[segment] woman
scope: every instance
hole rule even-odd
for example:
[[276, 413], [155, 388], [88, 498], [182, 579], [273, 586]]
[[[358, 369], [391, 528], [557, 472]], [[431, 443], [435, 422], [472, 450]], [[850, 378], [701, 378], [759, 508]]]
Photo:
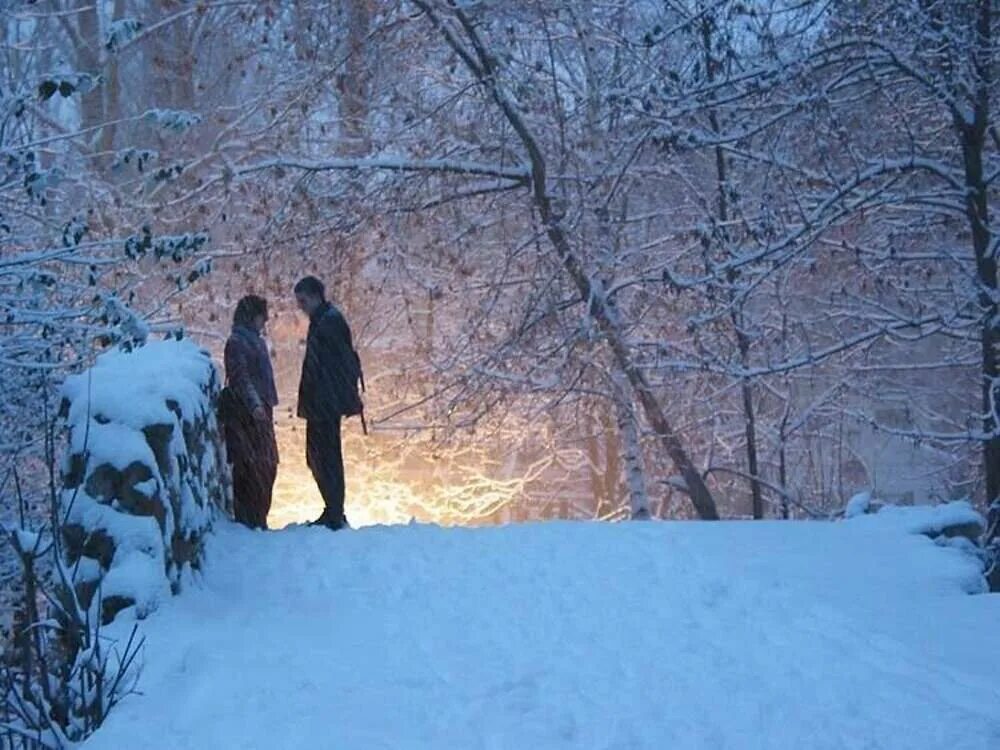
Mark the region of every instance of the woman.
[[278, 456], [273, 424], [273, 410], [278, 402], [270, 358], [262, 335], [268, 319], [267, 300], [255, 295], [247, 295], [238, 302], [234, 315], [232, 331], [225, 345], [224, 361], [230, 397], [225, 416], [224, 425], [229, 460], [232, 465], [235, 520], [252, 528], [267, 529], [266, 520], [270, 508], [278, 461]]

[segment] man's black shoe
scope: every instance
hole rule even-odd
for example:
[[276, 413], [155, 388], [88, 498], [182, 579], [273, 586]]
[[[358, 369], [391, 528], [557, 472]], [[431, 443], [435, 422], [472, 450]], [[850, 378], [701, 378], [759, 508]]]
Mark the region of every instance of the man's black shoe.
[[325, 510], [320, 516], [320, 517], [310, 523], [311, 526], [324, 526], [334, 531], [346, 528], [351, 528], [346, 518], [342, 516], [338, 519], [335, 519], [329, 515]]

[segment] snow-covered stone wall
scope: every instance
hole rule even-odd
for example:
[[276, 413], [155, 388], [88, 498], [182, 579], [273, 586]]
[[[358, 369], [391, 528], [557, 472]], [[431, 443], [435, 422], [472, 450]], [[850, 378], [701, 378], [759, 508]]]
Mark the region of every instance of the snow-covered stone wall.
[[102, 620], [109, 621], [120, 611], [132, 605], [140, 618], [150, 611], [162, 597], [178, 591], [186, 571], [199, 566], [204, 534], [209, 530], [217, 509], [228, 511], [231, 504], [230, 478], [213, 406], [220, 387], [218, 372], [209, 354], [190, 341], [172, 339], [147, 343], [131, 351], [114, 351], [103, 354], [90, 369], [66, 380], [62, 407], [68, 430], [68, 451], [65, 462], [61, 499], [64, 522], [62, 533], [68, 563], [74, 570], [77, 593], [85, 607], [96, 607], [95, 594], [100, 587]]

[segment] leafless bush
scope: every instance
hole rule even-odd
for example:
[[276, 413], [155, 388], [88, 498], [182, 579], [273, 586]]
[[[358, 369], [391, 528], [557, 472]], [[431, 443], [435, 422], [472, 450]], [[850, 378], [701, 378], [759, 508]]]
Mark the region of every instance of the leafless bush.
[[0, 748], [7, 750], [31, 750], [68, 747], [86, 738], [102, 724], [117, 703], [134, 690], [139, 675], [138, 660], [144, 641], [134, 626], [123, 644], [102, 632], [100, 588], [90, 606], [82, 607], [77, 595], [77, 586], [88, 574], [80, 565], [66, 566], [60, 533], [67, 510], [60, 502], [55, 459], [55, 426], [51, 421], [45, 441], [49, 508], [48, 516], [40, 526], [29, 512], [16, 467], [11, 469], [4, 486], [11, 486], [10, 494], [18, 507], [18, 522], [2, 527], [2, 537], [20, 564], [15, 584], [19, 595], [10, 644], [0, 656]]

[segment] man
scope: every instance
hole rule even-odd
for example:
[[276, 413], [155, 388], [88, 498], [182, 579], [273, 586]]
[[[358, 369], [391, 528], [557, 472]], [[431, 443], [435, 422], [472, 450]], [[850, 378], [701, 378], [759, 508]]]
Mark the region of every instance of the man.
[[298, 305], [310, 320], [299, 390], [298, 416], [307, 421], [306, 440], [307, 464], [312, 472], [324, 501], [324, 512], [315, 522], [335, 530], [348, 525], [344, 513], [345, 482], [341, 440], [341, 419], [346, 416], [362, 414], [363, 406], [358, 390], [361, 373], [360, 361], [353, 347], [350, 329], [342, 313], [326, 300], [324, 286], [317, 278], [310, 276], [299, 281], [294, 289]]

